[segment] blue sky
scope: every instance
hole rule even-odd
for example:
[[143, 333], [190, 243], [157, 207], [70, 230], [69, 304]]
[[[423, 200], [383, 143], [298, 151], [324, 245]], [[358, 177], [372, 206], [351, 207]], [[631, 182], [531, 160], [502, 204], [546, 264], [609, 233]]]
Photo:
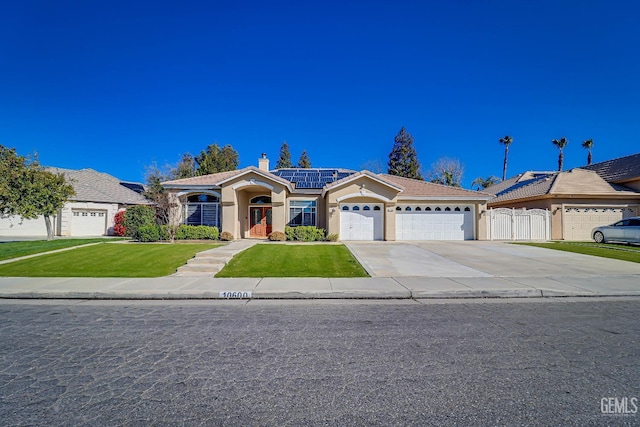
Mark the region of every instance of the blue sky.
[[456, 157], [465, 165], [464, 187], [478, 176], [502, 175], [503, 148], [497, 140], [506, 134], [512, 135], [508, 176], [527, 170], [556, 170], [558, 150], [549, 141], [564, 136], [570, 140], [565, 152], [565, 169], [586, 164], [586, 151], [579, 146], [584, 139], [594, 138], [594, 162], [640, 152], [640, 3], [633, 1], [500, 1], [496, 0], [265, 2], [206, 1], [154, 2], [40, 1], [4, 2], [0, 22], [0, 144], [16, 148], [21, 155], [37, 151], [42, 164], [75, 169], [92, 168], [126, 180], [143, 181], [145, 165], [175, 163], [185, 151], [195, 155], [212, 143], [231, 144], [239, 151], [241, 166], [256, 165], [262, 151], [275, 163], [283, 139], [289, 143], [294, 161], [305, 148], [315, 167], [341, 167], [357, 169], [370, 160], [385, 163], [396, 133], [403, 125], [414, 137], [418, 155], [425, 171], [440, 157]]

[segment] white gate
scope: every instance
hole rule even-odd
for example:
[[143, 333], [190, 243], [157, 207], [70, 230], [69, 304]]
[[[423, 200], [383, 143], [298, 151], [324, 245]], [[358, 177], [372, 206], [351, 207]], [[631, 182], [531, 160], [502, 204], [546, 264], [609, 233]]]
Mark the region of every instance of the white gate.
[[496, 209], [490, 209], [488, 217], [488, 226], [491, 240], [550, 240], [551, 230], [550, 214], [548, 210], [536, 209], [516, 209], [498, 208]]

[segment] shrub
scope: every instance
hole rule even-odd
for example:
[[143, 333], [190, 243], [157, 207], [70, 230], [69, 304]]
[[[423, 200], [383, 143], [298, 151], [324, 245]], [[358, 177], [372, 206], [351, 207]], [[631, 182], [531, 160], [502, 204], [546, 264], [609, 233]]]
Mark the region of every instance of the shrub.
[[288, 240], [302, 241], [304, 242], [323, 241], [325, 238], [325, 230], [312, 226], [300, 226], [296, 227], [285, 227], [285, 233]]
[[114, 217], [114, 225], [113, 232], [115, 236], [119, 236], [121, 237], [126, 235], [126, 228], [124, 224], [125, 220], [125, 212], [124, 210], [116, 213]]
[[234, 237], [232, 233], [228, 232], [222, 232], [220, 235], [220, 240], [227, 241], [233, 241], [234, 239]]
[[160, 238], [160, 227], [156, 225], [144, 225], [139, 227], [137, 231], [138, 236], [138, 240], [142, 242], [157, 242]]
[[287, 237], [285, 233], [278, 231], [273, 231], [275, 232], [271, 232], [268, 236], [269, 240], [274, 241], [286, 241], [287, 239]]
[[170, 230], [168, 225], [160, 225], [162, 226], [158, 226], [159, 234], [159, 239], [163, 241], [169, 241], [170, 239]]
[[337, 242], [339, 239], [339, 235], [335, 233], [327, 235], [326, 240], [332, 242]]
[[294, 233], [295, 227], [292, 227], [286, 226], [285, 229], [286, 240], [291, 241], [295, 240], [295, 236]]
[[176, 232], [175, 237], [176, 240], [217, 240], [219, 237], [219, 231], [217, 227], [203, 226], [204, 225], [199, 226], [185, 225], [184, 224], [179, 226]]
[[143, 226], [155, 225], [155, 209], [149, 206], [140, 205], [130, 207], [126, 210], [124, 225], [125, 226], [127, 235], [137, 240], [140, 240], [138, 233], [139, 228]]

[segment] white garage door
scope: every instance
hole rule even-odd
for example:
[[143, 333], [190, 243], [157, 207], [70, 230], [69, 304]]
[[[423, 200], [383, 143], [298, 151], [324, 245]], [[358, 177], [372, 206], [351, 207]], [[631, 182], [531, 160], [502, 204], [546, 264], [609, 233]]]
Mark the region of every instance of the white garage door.
[[100, 236], [105, 234], [106, 228], [106, 211], [102, 210], [72, 210], [71, 235], [74, 236]]
[[342, 204], [340, 207], [340, 239], [345, 241], [352, 240], [383, 240], [383, 205], [379, 204]]
[[564, 240], [582, 241], [591, 241], [591, 232], [593, 228], [604, 225], [608, 225], [625, 218], [634, 216], [635, 212], [633, 208], [626, 208], [590, 207], [565, 207], [563, 221], [563, 236]]
[[396, 240], [474, 240], [473, 214], [474, 208], [470, 206], [420, 205], [401, 205], [396, 208]]

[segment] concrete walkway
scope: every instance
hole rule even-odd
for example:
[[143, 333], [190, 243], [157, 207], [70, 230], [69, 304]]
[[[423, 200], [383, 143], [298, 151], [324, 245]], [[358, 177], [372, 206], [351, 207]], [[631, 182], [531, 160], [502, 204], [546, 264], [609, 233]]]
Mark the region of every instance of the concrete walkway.
[[0, 278], [0, 298], [121, 299], [219, 299], [236, 298], [271, 299], [352, 298], [375, 299], [444, 298], [545, 297], [640, 296], [640, 275], [621, 275], [617, 276], [581, 277], [539, 277], [533, 278], [511, 277], [444, 277], [350, 278], [254, 278], [170, 277], [133, 279], [122, 278]]

